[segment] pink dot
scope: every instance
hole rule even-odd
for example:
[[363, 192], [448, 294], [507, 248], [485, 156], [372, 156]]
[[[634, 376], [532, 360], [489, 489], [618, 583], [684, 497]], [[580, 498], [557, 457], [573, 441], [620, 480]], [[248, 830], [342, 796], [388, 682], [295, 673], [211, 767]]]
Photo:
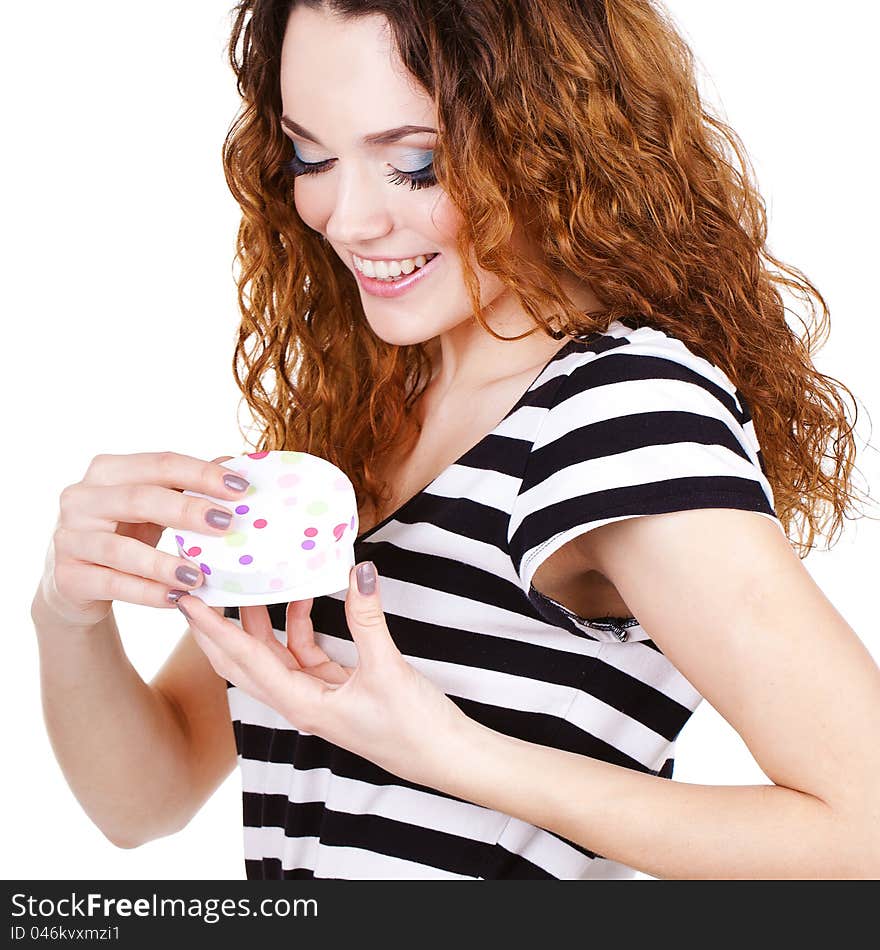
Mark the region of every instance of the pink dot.
[[246, 514], [249, 510], [249, 505], [240, 505], [235, 508], [235, 513], [240, 514]]
[[257, 460], [264, 458], [269, 454], [267, 450], [263, 452], [251, 453], [247, 453], [248, 457], [252, 459]]
[[266, 519], [260, 519], [254, 520], [253, 526], [258, 529], [263, 528], [267, 525]]
[[315, 546], [315, 542], [310, 540], [306, 540], [301, 543], [301, 547], [305, 550], [312, 550]]
[[200, 563], [199, 567], [204, 574], [209, 575], [212, 573], [210, 567], [204, 563]]
[[309, 527], [304, 530], [304, 534], [308, 537], [313, 537], [318, 534], [318, 530], [313, 527]]
[[280, 578], [272, 578], [269, 583], [270, 588], [274, 590], [282, 589], [283, 584], [283, 580]]
[[278, 478], [278, 486], [284, 488], [288, 488], [297, 484], [300, 480], [300, 475], [293, 473], [287, 473]]
[[246, 565], [252, 563], [253, 557], [249, 555], [244, 555], [239, 558], [239, 563]]
[[336, 525], [333, 529], [334, 536], [336, 541], [340, 540], [347, 526], [344, 522], [340, 524]]
[[190, 548], [186, 552], [186, 554], [192, 557], [194, 557], [200, 554], [202, 550], [200, 547], [195, 546]]

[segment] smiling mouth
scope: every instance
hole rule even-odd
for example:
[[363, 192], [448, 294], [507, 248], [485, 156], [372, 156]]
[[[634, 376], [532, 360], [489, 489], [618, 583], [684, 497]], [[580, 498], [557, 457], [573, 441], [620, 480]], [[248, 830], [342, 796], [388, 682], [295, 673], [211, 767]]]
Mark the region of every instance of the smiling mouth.
[[[418, 255], [412, 258], [394, 260], [394, 267], [399, 272], [393, 273], [385, 261], [376, 261], [366, 260], [353, 255], [353, 265], [358, 272], [369, 279], [390, 283], [402, 280], [414, 273], [437, 256], [440, 252], [432, 252], [424, 255]], [[401, 260], [405, 262], [405, 269], [401, 269], [400, 264]]]

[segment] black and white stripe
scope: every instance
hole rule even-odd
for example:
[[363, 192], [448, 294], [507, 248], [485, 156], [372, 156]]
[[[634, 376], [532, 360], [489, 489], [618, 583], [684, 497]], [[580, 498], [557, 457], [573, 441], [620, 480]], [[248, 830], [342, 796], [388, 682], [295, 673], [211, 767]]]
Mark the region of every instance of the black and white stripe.
[[[588, 621], [536, 591], [530, 583], [541, 562], [568, 540], [595, 526], [625, 518], [692, 508], [723, 507], [757, 511], [779, 524], [749, 410], [742, 396], [720, 370], [665, 333], [619, 320], [604, 333], [566, 342], [496, 428], [408, 502], [355, 541], [355, 558], [377, 564], [390, 633], [401, 652], [472, 718], [497, 731], [666, 778], [673, 776], [675, 740], [702, 698], [661, 652], [635, 617]], [[635, 871], [524, 821], [402, 780], [360, 757], [304, 732], [230, 683], [227, 692], [242, 776], [245, 872], [249, 878], [491, 879], [504, 878], [589, 879], [632, 877]], [[315, 599], [311, 616], [317, 641], [334, 660], [353, 667], [358, 658], [344, 619], [344, 591]], [[277, 636], [284, 643], [285, 603], [268, 608]], [[238, 621], [238, 608], [226, 608], [226, 615]]]

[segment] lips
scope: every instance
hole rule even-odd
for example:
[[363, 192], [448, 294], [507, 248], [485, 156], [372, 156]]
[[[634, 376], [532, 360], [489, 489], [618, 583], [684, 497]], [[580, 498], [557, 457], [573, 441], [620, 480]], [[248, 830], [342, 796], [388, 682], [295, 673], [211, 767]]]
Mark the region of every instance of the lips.
[[373, 296], [387, 298], [394, 298], [407, 293], [410, 289], [423, 281], [441, 265], [443, 255], [437, 251], [432, 258], [409, 274], [394, 280], [385, 280], [368, 277], [355, 267], [354, 269], [356, 277], [362, 289], [367, 293]]

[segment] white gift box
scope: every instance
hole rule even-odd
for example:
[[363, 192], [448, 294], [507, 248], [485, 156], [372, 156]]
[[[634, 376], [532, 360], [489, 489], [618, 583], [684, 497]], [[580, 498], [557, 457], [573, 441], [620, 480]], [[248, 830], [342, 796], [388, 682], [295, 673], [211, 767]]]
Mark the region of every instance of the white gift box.
[[282, 603], [346, 590], [354, 562], [354, 543], [358, 530], [357, 504], [353, 487], [345, 473], [327, 460], [304, 452], [272, 451], [245, 454], [220, 464], [251, 482], [240, 501], [233, 501], [187, 490], [183, 493], [206, 498], [235, 513], [229, 529], [221, 535], [172, 528], [179, 554], [200, 569], [205, 575], [202, 585], [188, 592], [212, 606], [241, 606]]

